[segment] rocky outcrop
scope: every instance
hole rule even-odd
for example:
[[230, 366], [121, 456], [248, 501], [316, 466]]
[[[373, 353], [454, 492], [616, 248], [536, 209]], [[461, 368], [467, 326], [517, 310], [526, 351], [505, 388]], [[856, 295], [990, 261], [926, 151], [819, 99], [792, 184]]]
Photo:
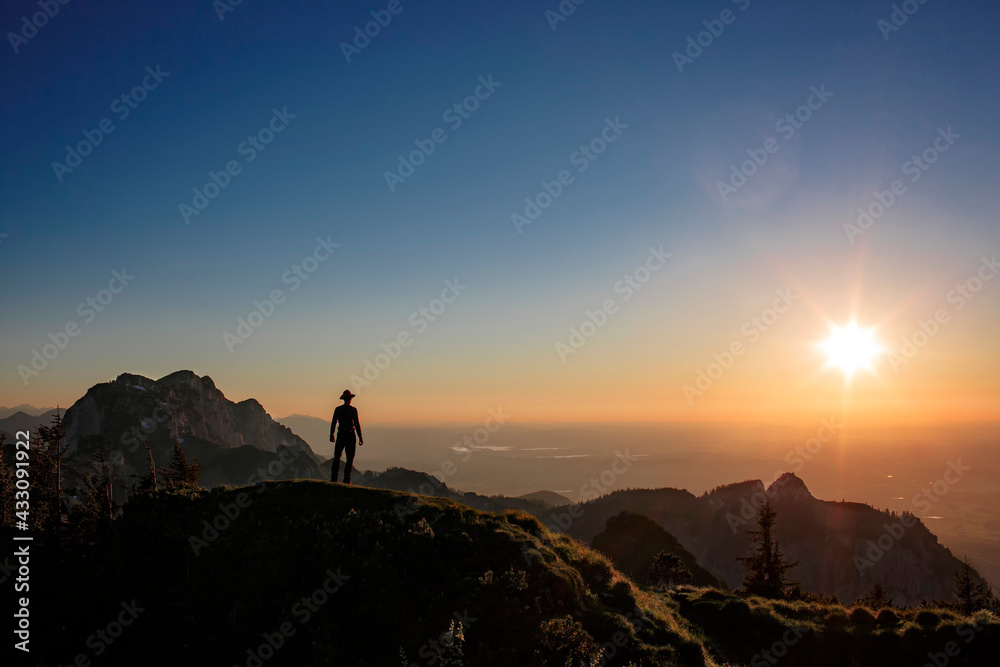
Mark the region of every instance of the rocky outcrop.
[[175, 443], [180, 444], [190, 458], [197, 456], [201, 462], [204, 484], [244, 484], [256, 473], [258, 478], [323, 477], [319, 459], [306, 442], [272, 418], [258, 401], [250, 399], [237, 403], [228, 400], [210, 378], [186, 370], [175, 372], [157, 380], [127, 373], [119, 375], [114, 381], [95, 385], [65, 413], [69, 459], [85, 466], [94, 456], [103, 454], [123, 479], [135, 478], [149, 471], [147, 445], [158, 466], [168, 464]]

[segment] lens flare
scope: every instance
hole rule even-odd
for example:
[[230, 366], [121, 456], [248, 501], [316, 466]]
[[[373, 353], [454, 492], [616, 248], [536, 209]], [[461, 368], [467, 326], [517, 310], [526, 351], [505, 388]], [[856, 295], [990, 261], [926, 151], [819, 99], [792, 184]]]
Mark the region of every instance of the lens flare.
[[861, 329], [854, 320], [844, 327], [831, 326], [831, 333], [828, 339], [820, 344], [828, 356], [828, 367], [836, 367], [841, 369], [847, 377], [853, 376], [858, 370], [863, 369], [873, 371], [872, 361], [884, 350], [876, 341], [874, 329]]

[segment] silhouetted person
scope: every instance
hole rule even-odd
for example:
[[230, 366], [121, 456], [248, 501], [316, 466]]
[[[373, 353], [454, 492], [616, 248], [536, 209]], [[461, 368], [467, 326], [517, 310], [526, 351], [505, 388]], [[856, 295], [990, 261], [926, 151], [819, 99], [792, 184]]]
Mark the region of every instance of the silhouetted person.
[[359, 439], [358, 444], [363, 445], [363, 439], [357, 409], [349, 404], [356, 395], [345, 389], [340, 398], [344, 401], [343, 405], [337, 406], [333, 414], [331, 426], [330, 441], [335, 443], [335, 449], [332, 470], [331, 481], [336, 483], [342, 454], [346, 450], [346, 459], [343, 480], [344, 484], [351, 484], [352, 467], [356, 449], [355, 444], [355, 428]]

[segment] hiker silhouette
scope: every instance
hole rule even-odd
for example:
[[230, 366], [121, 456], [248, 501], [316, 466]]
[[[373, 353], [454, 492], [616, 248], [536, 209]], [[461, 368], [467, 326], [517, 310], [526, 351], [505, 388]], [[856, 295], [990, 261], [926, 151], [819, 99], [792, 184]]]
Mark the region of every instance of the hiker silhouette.
[[363, 439], [357, 409], [351, 405], [351, 401], [356, 395], [345, 389], [340, 398], [345, 402], [335, 408], [331, 425], [330, 441], [335, 443], [335, 449], [331, 475], [331, 481], [336, 483], [338, 475], [342, 453], [346, 452], [346, 459], [343, 480], [343, 484], [351, 484], [352, 467], [356, 449], [355, 442], [355, 428], [359, 439], [358, 444], [363, 445]]

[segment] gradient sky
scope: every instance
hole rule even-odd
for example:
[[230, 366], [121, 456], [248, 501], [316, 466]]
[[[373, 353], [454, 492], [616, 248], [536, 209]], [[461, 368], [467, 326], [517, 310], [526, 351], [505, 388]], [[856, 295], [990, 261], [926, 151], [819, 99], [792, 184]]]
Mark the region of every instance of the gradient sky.
[[[558, 2], [402, 2], [403, 10], [348, 64], [340, 46], [388, 2], [244, 2], [220, 19], [210, 0], [163, 3], [70, 1], [15, 53], [8, 37], [2, 51], [0, 253], [3, 268], [0, 404], [70, 405], [92, 385], [129, 372], [157, 378], [182, 368], [208, 375], [234, 401], [255, 396], [276, 418], [292, 413], [328, 415], [344, 387], [358, 388], [358, 405], [370, 423], [479, 423], [499, 405], [517, 422], [688, 421], [811, 423], [832, 415], [879, 426], [1000, 421], [997, 373], [1000, 279], [988, 283], [960, 309], [947, 295], [997, 252], [999, 103], [996, 3], [930, 0], [885, 40], [877, 21], [891, 19], [891, 2], [586, 2], [553, 30], [546, 15]], [[894, 369], [886, 356], [846, 384], [814, 344], [854, 317], [894, 350], [940, 308], [949, 318], [908, 363]], [[288, 299], [233, 353], [222, 337], [276, 288]], [[448, 139], [392, 192], [383, 174], [440, 126]], [[178, 208], [232, 159], [243, 170], [187, 225]], [[116, 128], [60, 183], [51, 166], [107, 116]], [[520, 235], [510, 219], [564, 169], [575, 179]], [[773, 136], [779, 150], [725, 202], [716, 184]], [[81, 332], [26, 386], [17, 369], [72, 320]], [[578, 352], [562, 360], [555, 347], [608, 298], [619, 307]], [[907, 189], [867, 231], [850, 242], [844, 228], [898, 178]], [[672, 56], [728, 8], [736, 18], [680, 73]], [[89, 323], [76, 310], [123, 267], [136, 278]], [[747, 350], [693, 402], [682, 391], [736, 340]], [[628, 302], [614, 286], [661, 246], [672, 256]], [[281, 278], [327, 237], [341, 246], [294, 292]], [[237, 147], [269, 122], [274, 107], [296, 116], [251, 163]], [[368, 386], [350, 382], [401, 331], [414, 341]], [[442, 115], [490, 76], [501, 85], [454, 131]], [[468, 288], [423, 332], [409, 320], [455, 278]], [[157, 66], [169, 75], [123, 120], [111, 105]], [[572, 153], [600, 135], [608, 118], [629, 126], [581, 173]], [[903, 164], [932, 145], [943, 127], [959, 138], [913, 183]], [[823, 86], [833, 95], [788, 139], [775, 125]], [[755, 340], [743, 328], [788, 288], [800, 298]], [[8, 2], [0, 11], [2, 32], [20, 31], [35, 2]]]

